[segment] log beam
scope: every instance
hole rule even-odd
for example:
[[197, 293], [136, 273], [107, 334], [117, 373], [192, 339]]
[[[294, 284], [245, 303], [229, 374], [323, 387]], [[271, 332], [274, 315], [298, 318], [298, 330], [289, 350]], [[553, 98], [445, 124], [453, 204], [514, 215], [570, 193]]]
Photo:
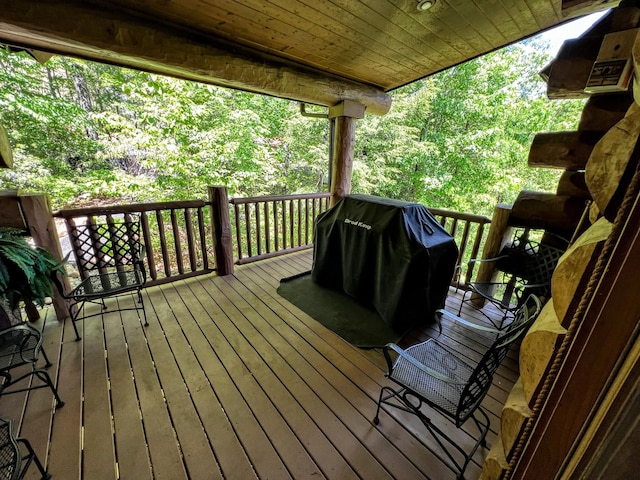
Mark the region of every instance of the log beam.
[[365, 105], [367, 112], [379, 115], [387, 113], [391, 105], [391, 97], [380, 89], [343, 78], [323, 73], [311, 68], [229, 43], [217, 38], [199, 36], [190, 31], [178, 31], [144, 17], [125, 16], [117, 8], [101, 7], [78, 0], [51, 1], [31, 0], [13, 0], [3, 5], [0, 14], [0, 42], [109, 63], [113, 63], [184, 79], [263, 94], [272, 95], [317, 105], [332, 106], [346, 99]]
[[509, 225], [517, 227], [525, 227], [550, 231], [566, 238], [570, 238], [585, 209], [585, 200], [580, 198], [522, 190], [514, 202], [509, 220]]
[[621, 203], [622, 197], [637, 163], [640, 150], [640, 109], [632, 107], [629, 114], [608, 131], [599, 143], [594, 148], [586, 167], [586, 182], [593, 199], [602, 213], [611, 221], [615, 219]]
[[632, 92], [628, 92], [600, 95], [594, 95], [589, 98], [582, 112], [578, 128], [579, 131], [597, 131], [606, 132], [618, 122], [623, 119], [627, 111], [634, 100]]
[[563, 132], [541, 133], [536, 134], [531, 145], [528, 158], [528, 164], [530, 167], [557, 168], [569, 170], [584, 170], [588, 160], [595, 146], [604, 134], [604, 132], [582, 131], [577, 131], [573, 132]]
[[[548, 84], [547, 93], [549, 98], [579, 98], [588, 97], [588, 93], [584, 92], [592, 67], [598, 55], [603, 38], [606, 34], [638, 27], [640, 23], [640, 8], [635, 6], [622, 6], [612, 10], [600, 20], [579, 38], [565, 41], [562, 46], [556, 58], [541, 74]], [[586, 11], [592, 8], [592, 0], [564, 0], [563, 5], [563, 13], [575, 10], [575, 14], [582, 9]]]
[[586, 184], [585, 173], [584, 171], [578, 171], [566, 170], [561, 176], [558, 183], [556, 194], [562, 196], [568, 196], [577, 197], [585, 200], [589, 200], [592, 198]]

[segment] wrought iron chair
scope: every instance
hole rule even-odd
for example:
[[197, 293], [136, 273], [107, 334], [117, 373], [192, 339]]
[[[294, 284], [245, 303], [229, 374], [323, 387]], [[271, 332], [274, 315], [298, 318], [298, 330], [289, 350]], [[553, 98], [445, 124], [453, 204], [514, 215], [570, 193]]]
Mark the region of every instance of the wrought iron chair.
[[[2, 379], [0, 385], [0, 395], [22, 392], [46, 387], [50, 388], [56, 400], [56, 407], [62, 407], [64, 403], [59, 396], [50, 376], [46, 370], [51, 364], [42, 346], [42, 337], [40, 332], [32, 326], [25, 324], [19, 324], [0, 331], [0, 375]], [[42, 384], [32, 384], [26, 387], [13, 389], [11, 387], [29, 376], [35, 376], [43, 382]], [[11, 373], [13, 369], [27, 364], [31, 365], [31, 369], [14, 378]], [[41, 351], [45, 361], [44, 368], [40, 368], [36, 366]]]
[[[439, 447], [427, 447], [461, 479], [468, 464], [480, 445], [488, 448], [486, 437], [491, 421], [480, 405], [491, 385], [494, 373], [506, 355], [511, 344], [523, 333], [539, 314], [541, 303], [537, 297], [532, 295], [528, 298], [517, 312], [513, 320], [502, 331], [474, 324], [440, 309], [436, 315], [444, 315], [469, 327], [496, 335], [494, 341], [477, 365], [472, 365], [451, 349], [433, 338], [404, 350], [394, 344], [388, 344], [383, 350], [388, 366], [387, 377], [401, 387], [397, 389], [388, 386], [382, 386], [373, 423], [378, 425], [380, 409], [383, 404], [414, 414], [419, 418]], [[473, 447], [468, 452], [444, 431], [435, 425], [424, 410], [425, 405], [441, 414], [459, 428], [471, 418], [479, 431], [479, 435]], [[398, 355], [395, 361], [391, 360], [390, 350], [395, 351]]]
[[496, 324], [482, 309], [477, 309], [482, 313], [498, 328], [502, 327], [504, 321], [518, 310], [529, 295], [534, 295], [544, 300], [550, 296], [550, 284], [552, 275], [560, 257], [564, 253], [563, 249], [538, 242], [530, 239], [528, 230], [517, 230], [512, 242], [503, 248], [498, 257], [486, 259], [471, 259], [469, 263], [493, 262], [497, 271], [501, 272], [499, 280], [490, 282], [471, 282], [467, 284], [468, 289], [463, 295], [458, 312], [459, 316], [465, 303], [473, 305], [474, 300], [478, 297], [489, 302], [503, 312], [500, 323]]
[[[13, 432], [13, 424], [12, 420], [6, 418], [0, 417], [0, 478], [10, 480], [18, 480], [24, 478], [32, 461], [36, 464], [42, 479], [50, 479], [51, 475], [47, 473], [28, 440], [14, 437]], [[27, 455], [23, 455], [19, 445], [22, 444], [27, 451]]]
[[[64, 296], [72, 301], [69, 311], [77, 340], [80, 338], [75, 321], [83, 314], [83, 319], [102, 314], [107, 307], [105, 298], [119, 296], [125, 294], [137, 294], [137, 303], [132, 307], [117, 307], [115, 311], [135, 310], [142, 311], [143, 325], [148, 326], [147, 318], [141, 291], [146, 282], [146, 270], [144, 264], [144, 247], [141, 237], [139, 218], [127, 213], [124, 218], [114, 218], [108, 215], [105, 223], [96, 223], [92, 221], [85, 225], [77, 225], [72, 221], [68, 222], [68, 230], [76, 261], [82, 280], [73, 290]], [[85, 303], [99, 303], [102, 309], [96, 314], [84, 315]], [[56, 281], [58, 288], [62, 288], [59, 281]]]

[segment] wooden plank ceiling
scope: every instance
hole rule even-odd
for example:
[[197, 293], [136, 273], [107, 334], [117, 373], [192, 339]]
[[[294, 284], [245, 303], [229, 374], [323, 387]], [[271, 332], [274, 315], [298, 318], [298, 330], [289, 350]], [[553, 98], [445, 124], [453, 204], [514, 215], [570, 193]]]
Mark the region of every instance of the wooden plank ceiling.
[[[618, 2], [573, 0], [570, 10], [563, 11], [561, 0], [436, 0], [429, 11], [418, 11], [418, 0], [136, 0], [11, 0], [0, 9], [0, 42], [30, 48], [114, 63], [190, 79], [326, 105], [334, 104], [336, 98], [359, 100], [376, 113], [386, 113], [386, 92], [561, 23], [574, 16], [612, 6]], [[317, 94], [302, 93], [317, 88]]]

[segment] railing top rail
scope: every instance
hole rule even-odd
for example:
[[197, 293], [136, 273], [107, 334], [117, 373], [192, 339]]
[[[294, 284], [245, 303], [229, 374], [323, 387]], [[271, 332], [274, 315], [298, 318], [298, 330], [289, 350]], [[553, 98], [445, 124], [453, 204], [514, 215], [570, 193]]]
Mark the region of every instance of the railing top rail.
[[464, 220], [477, 223], [484, 224], [491, 223], [491, 219], [485, 216], [474, 214], [460, 212], [443, 209], [435, 208], [427, 208], [434, 215], [440, 215], [446, 217], [455, 218], [460, 220]]
[[204, 207], [207, 203], [201, 200], [188, 200], [186, 201], [176, 201], [162, 202], [127, 204], [106, 206], [88, 207], [69, 209], [63, 209], [58, 211], [53, 214], [54, 217], [71, 218], [81, 216], [120, 213], [129, 213], [162, 210], [190, 208], [199, 208]]
[[254, 197], [238, 197], [230, 199], [229, 203], [238, 205], [250, 203], [259, 203], [277, 201], [296, 199], [306, 199], [327, 198], [331, 197], [331, 193], [325, 192], [320, 193], [299, 194], [287, 195], [266, 196]]

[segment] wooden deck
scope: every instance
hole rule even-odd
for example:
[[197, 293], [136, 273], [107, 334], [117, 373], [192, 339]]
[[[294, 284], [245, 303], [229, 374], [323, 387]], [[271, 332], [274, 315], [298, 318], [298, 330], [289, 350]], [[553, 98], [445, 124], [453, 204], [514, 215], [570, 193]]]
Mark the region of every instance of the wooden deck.
[[[20, 435], [29, 439], [53, 476], [59, 479], [260, 479], [313, 478], [415, 479], [424, 478], [438, 480], [456, 477], [423, 444], [432, 442], [416, 419], [396, 411], [382, 413], [379, 427], [372, 425], [379, 388], [388, 382], [383, 376], [381, 352], [356, 349], [280, 297], [275, 291], [280, 279], [309, 269], [312, 259], [309, 251], [238, 267], [233, 277], [210, 275], [146, 289], [145, 296], [150, 326], [143, 328], [135, 312], [109, 313], [78, 324], [83, 340], [74, 342], [72, 325], [55, 321], [51, 308], [42, 312], [46, 351], [54, 364], [50, 369], [66, 405], [54, 412], [52, 394], [46, 389], [1, 397], [0, 414], [14, 418]], [[518, 374], [514, 351], [499, 370], [484, 406], [491, 412], [492, 430], [496, 429], [502, 404]], [[459, 348], [469, 357], [478, 358], [484, 340], [465, 336], [462, 328], [445, 324], [441, 340]], [[469, 436], [434, 414], [434, 422], [456, 435], [462, 445], [470, 442]], [[469, 479], [477, 478], [485, 451], [481, 448], [466, 474]], [[412, 343], [435, 332], [428, 328], [403, 340]], [[452, 289], [448, 304], [456, 312], [458, 299]], [[496, 441], [495, 431], [490, 433], [489, 444]], [[37, 478], [33, 466], [29, 478]]]

